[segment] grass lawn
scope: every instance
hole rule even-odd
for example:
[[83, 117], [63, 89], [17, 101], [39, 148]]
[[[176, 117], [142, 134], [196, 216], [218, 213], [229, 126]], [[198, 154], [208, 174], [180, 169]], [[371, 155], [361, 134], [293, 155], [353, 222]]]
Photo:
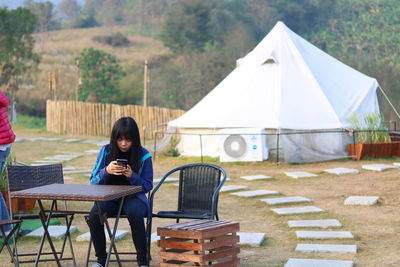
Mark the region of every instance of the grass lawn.
[[[219, 205], [220, 218], [224, 220], [232, 220], [240, 222], [241, 232], [264, 232], [268, 237], [261, 247], [241, 246], [241, 266], [282, 266], [290, 258], [312, 258], [346, 260], [352, 260], [358, 266], [399, 266], [400, 257], [398, 252], [400, 248], [400, 219], [398, 215], [400, 200], [398, 189], [400, 185], [400, 170], [390, 170], [383, 172], [374, 172], [361, 169], [361, 165], [371, 163], [382, 163], [391, 164], [400, 158], [357, 161], [345, 160], [304, 164], [283, 164], [277, 165], [273, 162], [249, 163], [219, 163], [227, 172], [231, 180], [226, 184], [248, 186], [251, 190], [262, 189], [278, 191], [284, 196], [303, 196], [313, 200], [312, 204], [327, 211], [320, 214], [289, 216], [279, 216], [274, 214], [268, 205], [260, 201], [260, 197], [250, 199], [233, 196], [228, 193], [221, 193]], [[293, 219], [338, 219], [343, 225], [338, 231], [351, 231], [355, 240], [296, 240], [295, 231], [287, 226], [287, 221]], [[13, 152], [18, 161], [30, 163], [48, 156], [70, 153], [81, 153], [98, 147], [91, 144], [32, 141], [26, 141], [13, 144]], [[298, 243], [333, 244], [355, 244], [358, 248], [357, 254], [311, 253], [301, 253], [293, 251]], [[167, 171], [177, 166], [197, 160], [192, 158], [170, 158], [159, 155], [154, 161], [155, 178], [159, 178]], [[175, 208], [177, 187], [172, 184], [165, 184], [157, 194], [155, 205], [156, 209]], [[350, 195], [381, 196], [381, 203], [376, 206], [343, 206], [344, 199]], [[91, 169], [94, 163], [96, 154], [89, 154], [64, 163], [64, 166], [72, 166], [78, 169]], [[354, 168], [361, 171], [358, 175], [336, 175], [324, 173], [324, 169], [337, 167]], [[59, 137], [43, 131], [15, 127], [18, 137], [38, 136]], [[88, 242], [73, 242], [79, 266], [83, 266]], [[320, 175], [314, 178], [293, 179], [284, 175], [284, 171], [307, 171]], [[37, 249], [39, 239], [21, 238], [18, 250], [24, 251]], [[65, 175], [65, 183], [89, 183], [88, 177], [83, 174]], [[259, 181], [248, 181], [238, 178], [243, 175], [254, 175], [261, 174], [272, 176], [276, 179]], [[74, 223], [80, 232], [73, 234], [73, 240], [78, 235], [88, 230], [82, 216], [76, 216]], [[129, 236], [117, 243], [120, 250], [133, 246]], [[92, 204], [84, 202], [68, 203], [72, 208], [89, 209]], [[154, 242], [152, 248], [153, 260], [150, 266], [158, 266], [158, 250]], [[4, 251], [0, 256], [0, 266], [14, 266], [8, 262], [8, 254]], [[153, 232], [157, 226], [173, 223], [175, 221], [155, 218]], [[107, 138], [74, 136], [60, 136], [66, 138], [106, 140]], [[127, 221], [123, 219], [120, 229], [129, 229]], [[60, 246], [61, 242], [56, 240], [56, 245]], [[300, 204], [282, 206], [301, 206]], [[40, 266], [55, 266], [44, 264]]]

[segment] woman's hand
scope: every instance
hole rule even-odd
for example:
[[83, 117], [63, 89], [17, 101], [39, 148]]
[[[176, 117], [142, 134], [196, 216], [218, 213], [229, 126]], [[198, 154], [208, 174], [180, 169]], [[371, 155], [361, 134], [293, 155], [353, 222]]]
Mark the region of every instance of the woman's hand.
[[123, 175], [124, 175], [128, 178], [126, 179], [130, 179], [132, 177], [132, 173], [133, 173], [131, 168], [129, 164], [128, 164], [123, 173]]
[[117, 161], [111, 161], [107, 167], [106, 166], [106, 171], [108, 174], [115, 175], [123, 175], [127, 176], [123, 173], [125, 173], [127, 169], [128, 168], [118, 164]]

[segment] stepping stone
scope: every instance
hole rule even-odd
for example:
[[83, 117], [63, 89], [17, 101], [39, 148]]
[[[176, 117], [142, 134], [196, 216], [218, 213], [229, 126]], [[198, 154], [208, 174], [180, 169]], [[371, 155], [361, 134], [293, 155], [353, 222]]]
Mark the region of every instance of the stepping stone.
[[247, 198], [260, 196], [271, 195], [276, 195], [280, 194], [280, 193], [276, 191], [264, 190], [256, 190], [252, 191], [244, 191], [232, 193], [229, 194], [241, 197], [247, 197]]
[[335, 227], [340, 227], [342, 226], [340, 222], [338, 220], [334, 219], [329, 219], [325, 220], [290, 220], [289, 219], [288, 224], [290, 228], [307, 227], [318, 227], [322, 228]]
[[[57, 239], [62, 239], [66, 233], [67, 227], [65, 226], [49, 226], [48, 229], [49, 232], [51, 237], [53, 237]], [[27, 236], [38, 237], [42, 237], [44, 233], [44, 231], [43, 227], [41, 227], [33, 231], [26, 235]], [[77, 231], [77, 227], [75, 226], [71, 226], [70, 229], [70, 233], [73, 233]]]
[[34, 162], [37, 163], [38, 163], [46, 165], [47, 164], [51, 164], [62, 163], [62, 161], [58, 160], [51, 160], [53, 161], [47, 160], [38, 160]]
[[396, 166], [400, 167], [400, 162], [397, 162], [393, 163], [394, 166]]
[[248, 245], [257, 247], [261, 246], [262, 243], [265, 239], [266, 238], [266, 234], [264, 233], [254, 233], [238, 232], [238, 234], [240, 239], [239, 244], [242, 245]]
[[99, 150], [87, 150], [83, 153], [90, 154], [95, 154], [99, 153]]
[[65, 142], [69, 142], [67, 143], [72, 142], [77, 142], [82, 140], [80, 139], [65, 139], [61, 141]]
[[332, 169], [328, 169], [324, 170], [324, 172], [329, 173], [340, 175], [349, 174], [359, 174], [359, 170], [355, 169], [345, 168], [330, 168]]
[[344, 205], [364, 205], [369, 206], [378, 204], [380, 198], [377, 196], [351, 196], [347, 198], [346, 198], [344, 202]]
[[[179, 181], [179, 178], [169, 177], [165, 179], [164, 182], [165, 183], [171, 182], [175, 182]], [[153, 182], [154, 183], [158, 183], [160, 182], [162, 178], [156, 178], [158, 179], [154, 179]]]
[[331, 260], [311, 259], [306, 259], [290, 258], [286, 264], [285, 263], [284, 267], [352, 267], [353, 265], [353, 261], [343, 260]]
[[59, 141], [63, 139], [61, 138], [48, 138], [45, 140], [50, 141]]
[[259, 180], [272, 179], [274, 178], [270, 176], [260, 175], [252, 175], [250, 176], [241, 176], [240, 178], [250, 181]]
[[232, 191], [245, 190], [250, 188], [248, 186], [232, 185], [225, 185], [221, 187], [220, 192], [228, 192]]
[[109, 141], [96, 141], [98, 142], [94, 142], [92, 143], [99, 146], [103, 146], [110, 143], [109, 142]]
[[357, 253], [357, 246], [355, 245], [340, 245], [320, 244], [298, 244], [295, 250], [295, 251], [300, 252], [321, 252], [342, 253], [350, 253], [354, 254]]
[[[125, 237], [129, 232], [130, 231], [124, 230], [117, 230], [115, 238], [115, 241], [117, 241]], [[83, 241], [90, 241], [90, 232], [86, 232], [88, 233], [85, 233], [76, 237], [76, 241], [80, 242]], [[105, 234], [107, 242], [110, 242], [110, 239], [108, 234], [106, 230], [105, 229]]]
[[317, 177], [318, 175], [312, 173], [306, 172], [285, 172], [286, 175], [293, 178], [297, 179], [300, 178]]
[[75, 170], [77, 168], [70, 166], [66, 166], [64, 167], [63, 165], [63, 169], [62, 167], [63, 171]]
[[280, 208], [276, 208], [270, 209], [274, 212], [280, 215], [287, 215], [298, 214], [315, 213], [324, 212], [324, 210], [316, 207], [314, 206], [303, 206], [301, 207]]
[[73, 170], [69, 171], [63, 171], [63, 174], [75, 174], [86, 173], [90, 173], [93, 171], [91, 170]]
[[43, 137], [32, 137], [30, 138], [26, 138], [27, 141], [44, 141], [47, 139]]
[[313, 202], [309, 199], [301, 196], [293, 196], [291, 197], [286, 197], [272, 198], [262, 199], [260, 200], [270, 205], [276, 205], [292, 203]]
[[160, 236], [157, 235], [157, 232], [153, 232], [151, 235], [151, 242], [155, 242], [159, 240], [160, 240]]
[[82, 140], [79, 142], [83, 143], [87, 143], [92, 144], [100, 142], [101, 141], [95, 140]]
[[384, 171], [388, 169], [395, 169], [399, 168], [399, 167], [391, 165], [385, 164], [369, 164], [365, 165], [362, 165], [362, 168], [367, 170], [378, 171]]
[[67, 155], [56, 155], [52, 157], [58, 159], [63, 159], [68, 160], [80, 157], [82, 155], [78, 154], [71, 154]]
[[344, 231], [295, 231], [298, 239], [352, 239], [355, 237], [350, 233], [352, 232]]

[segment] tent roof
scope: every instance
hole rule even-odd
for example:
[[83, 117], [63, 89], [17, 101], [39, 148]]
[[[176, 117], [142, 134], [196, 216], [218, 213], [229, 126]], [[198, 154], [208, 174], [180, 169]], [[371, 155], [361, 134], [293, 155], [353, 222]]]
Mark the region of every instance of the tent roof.
[[206, 96], [191, 109], [179, 118], [170, 122], [171, 126], [186, 128], [228, 128], [247, 127], [301, 129], [327, 129], [352, 127], [347, 120], [353, 112], [362, 115], [369, 112], [380, 113], [376, 95], [377, 81], [357, 71], [337, 60], [313, 45], [292, 31], [283, 22], [278, 22], [268, 34], [249, 54], [238, 60], [238, 67], [234, 70]]

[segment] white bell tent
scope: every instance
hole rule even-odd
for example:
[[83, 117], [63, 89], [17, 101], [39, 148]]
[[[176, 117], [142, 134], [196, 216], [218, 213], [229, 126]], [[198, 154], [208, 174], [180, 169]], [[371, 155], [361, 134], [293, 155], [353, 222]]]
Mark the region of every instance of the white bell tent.
[[[178, 148], [182, 155], [195, 156], [203, 155], [214, 156], [221, 156], [221, 136], [217, 135], [222, 128], [225, 133], [234, 127], [236, 134], [238, 128], [264, 129], [268, 133], [275, 133], [275, 135], [266, 135], [266, 142], [270, 152], [273, 152], [277, 142], [276, 133], [301, 132], [319, 132], [312, 134], [293, 134], [280, 136], [279, 147], [287, 162], [296, 162], [328, 160], [347, 156], [345, 145], [351, 142], [351, 138], [345, 133], [325, 133], [334, 130], [353, 128], [348, 119], [352, 113], [362, 116], [367, 113], [379, 113], [379, 108], [376, 91], [378, 86], [376, 79], [369, 77], [346, 65], [316, 47], [292, 31], [283, 22], [278, 22], [263, 40], [248, 54], [237, 61], [238, 65], [224, 80], [190, 110], [180, 117], [170, 122], [169, 126], [176, 127], [182, 135]], [[196, 134], [202, 134], [201, 138]]]

